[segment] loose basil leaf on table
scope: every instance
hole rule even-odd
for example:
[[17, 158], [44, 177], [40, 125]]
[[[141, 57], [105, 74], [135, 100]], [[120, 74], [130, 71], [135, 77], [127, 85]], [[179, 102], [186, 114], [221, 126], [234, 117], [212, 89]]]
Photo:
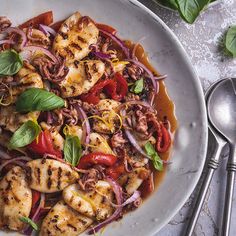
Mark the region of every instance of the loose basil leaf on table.
[[163, 162], [159, 155], [158, 154], [153, 146], [150, 142], [147, 142], [144, 147], [147, 154], [150, 158], [152, 161], [153, 165], [156, 170], [161, 171], [163, 170]]
[[196, 19], [199, 15], [202, 10], [212, 1], [209, 0], [175, 0], [177, 5], [178, 10], [182, 18], [187, 22], [193, 24]]
[[154, 1], [158, 2], [164, 6], [168, 7], [174, 10], [177, 10], [177, 7], [176, 0], [154, 0]]
[[80, 139], [76, 136], [67, 135], [66, 138], [63, 150], [64, 152], [64, 159], [68, 162], [73, 166], [79, 165], [78, 164], [82, 154], [82, 149], [80, 141]]
[[236, 26], [231, 26], [227, 32], [226, 36], [225, 45], [228, 52], [234, 57], [236, 57]]
[[10, 150], [11, 149], [14, 149], [23, 147], [33, 142], [39, 134], [41, 131], [41, 129], [39, 125], [34, 122], [30, 120], [26, 122], [17, 129], [11, 138], [8, 146]]
[[23, 216], [19, 218], [20, 220], [21, 221], [29, 225], [36, 231], [38, 231], [38, 229], [39, 229], [37, 224], [29, 218], [27, 217], [23, 217]]
[[16, 111], [21, 112], [42, 111], [47, 111], [62, 107], [65, 105], [65, 101], [60, 97], [51, 92], [49, 92], [43, 89], [35, 88], [31, 88], [26, 90], [21, 94], [16, 102]]
[[0, 76], [11, 76], [15, 74], [21, 69], [23, 65], [23, 61], [19, 54], [14, 50], [5, 50], [0, 53]]

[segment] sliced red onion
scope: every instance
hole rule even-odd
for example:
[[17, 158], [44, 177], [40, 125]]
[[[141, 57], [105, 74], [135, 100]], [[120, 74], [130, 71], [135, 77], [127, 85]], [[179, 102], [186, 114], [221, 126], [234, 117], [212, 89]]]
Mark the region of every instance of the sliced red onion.
[[[149, 159], [151, 158], [143, 151], [143, 150], [140, 146], [135, 138], [127, 128], [125, 128], [124, 131], [127, 137], [132, 145], [140, 154]], [[126, 114], [125, 110], [123, 110], [120, 112], [123, 118], [124, 117], [126, 116]], [[126, 124], [125, 120], [123, 119], [123, 124]]]
[[5, 44], [15, 44], [15, 42], [13, 40], [9, 39], [4, 39], [6, 40], [2, 39], [4, 40], [0, 40], [0, 45]]
[[35, 51], [41, 52], [47, 56], [55, 63], [59, 63], [59, 61], [56, 56], [52, 54], [53, 53], [48, 50], [42, 47], [38, 46], [26, 46], [26, 48], [25, 46], [20, 54], [24, 59], [24, 53], [28, 52], [26, 51], [33, 52], [37, 52]]
[[137, 60], [131, 59], [127, 59], [129, 60], [125, 60], [128, 61], [136, 65], [146, 71], [146, 72], [149, 76], [152, 82], [154, 90], [157, 94], [158, 90], [157, 82], [155, 81], [153, 73], [142, 63]]
[[130, 56], [130, 53], [128, 47], [127, 48], [123, 41], [116, 36], [117, 35], [112, 34], [107, 31], [99, 29], [99, 31], [111, 38], [112, 40], [120, 46], [125, 55], [129, 60]]
[[105, 59], [110, 59], [111, 57], [111, 55], [103, 53], [104, 52], [96, 51], [92, 51], [92, 55], [93, 54], [99, 58], [104, 60]]
[[56, 35], [56, 31], [52, 28], [48, 26], [41, 24], [39, 24], [39, 28], [46, 36], [50, 36], [50, 34], [55, 37]]
[[24, 156], [22, 157], [13, 158], [9, 160], [8, 160], [2, 164], [0, 166], [0, 174], [2, 170], [2, 169], [9, 164], [14, 163], [18, 164], [16, 163], [19, 161], [29, 161], [33, 160], [29, 157]]
[[[39, 219], [41, 211], [41, 209], [43, 209], [45, 205], [45, 194], [43, 193], [41, 193], [40, 200], [40, 202], [34, 214], [31, 218], [31, 219], [33, 222], [37, 222]], [[33, 230], [31, 226], [27, 225], [23, 231], [24, 234], [27, 235], [31, 235]]]
[[22, 40], [21, 45], [20, 43], [20, 48], [22, 48], [26, 45], [27, 41], [27, 37], [24, 31], [18, 28], [14, 27], [10, 27], [8, 28], [3, 32], [9, 33], [7, 34], [14, 33], [19, 34], [21, 36]]
[[[122, 211], [122, 207], [117, 207], [117, 208], [113, 214], [108, 218], [104, 221], [93, 227], [88, 231], [88, 234], [93, 234], [97, 232], [102, 228], [108, 224], [112, 222], [117, 219], [120, 215]], [[116, 199], [117, 203], [117, 205], [121, 205], [123, 200], [122, 193], [122, 189], [118, 184], [117, 182], [109, 178], [105, 179], [109, 182], [112, 187], [115, 194]]]
[[128, 198], [125, 202], [120, 205], [115, 204], [111, 202], [111, 204], [112, 206], [117, 208], [118, 207], [123, 207], [135, 201], [139, 198], [140, 198], [141, 194], [140, 191], [135, 191], [130, 198]]
[[91, 130], [88, 118], [84, 110], [79, 106], [77, 107], [79, 114], [79, 115], [83, 125], [83, 132], [82, 141], [81, 139], [82, 144], [86, 145], [89, 144], [90, 140], [90, 134]]
[[165, 75], [155, 76], [154, 79], [157, 80], [162, 80], [167, 78], [167, 77], [166, 73]]

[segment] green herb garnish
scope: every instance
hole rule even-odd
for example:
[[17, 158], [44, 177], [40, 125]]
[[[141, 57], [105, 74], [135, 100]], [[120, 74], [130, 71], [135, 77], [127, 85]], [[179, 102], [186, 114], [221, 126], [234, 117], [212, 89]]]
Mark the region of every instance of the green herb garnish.
[[30, 120], [26, 122], [17, 129], [11, 138], [8, 146], [9, 148], [10, 149], [14, 149], [23, 147], [33, 142], [39, 134], [41, 130], [40, 126], [34, 122]]
[[144, 88], [144, 79], [142, 78], [136, 81], [135, 82], [132, 87], [131, 89], [131, 93], [132, 92], [136, 94], [138, 94], [142, 92]]
[[29, 218], [27, 217], [20, 217], [19, 219], [23, 222], [29, 225], [36, 231], [40, 230], [39, 229], [37, 224]]
[[60, 97], [51, 92], [49, 92], [43, 89], [35, 88], [31, 88], [26, 90], [21, 94], [16, 102], [16, 110], [19, 112], [43, 111], [47, 111], [62, 107], [65, 105], [65, 101]]
[[82, 149], [80, 141], [80, 139], [76, 136], [67, 135], [66, 138], [63, 150], [64, 152], [64, 156], [65, 160], [71, 164], [73, 166], [79, 165], [78, 164], [82, 154]]
[[11, 76], [15, 74], [21, 69], [23, 65], [23, 61], [19, 54], [14, 50], [10, 49], [12, 50], [6, 50], [1, 52], [0, 55], [0, 76]]
[[152, 161], [153, 165], [156, 170], [161, 171], [163, 170], [163, 162], [159, 155], [158, 154], [153, 146], [150, 142], [147, 142], [144, 147], [145, 147], [145, 150], [147, 154], [150, 158]]

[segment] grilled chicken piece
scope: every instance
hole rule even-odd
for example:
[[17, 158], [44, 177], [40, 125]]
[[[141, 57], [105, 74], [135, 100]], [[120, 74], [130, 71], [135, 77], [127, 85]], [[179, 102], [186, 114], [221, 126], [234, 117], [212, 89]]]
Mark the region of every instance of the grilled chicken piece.
[[85, 216], [80, 215], [80, 214], [68, 206], [67, 205], [64, 201], [60, 201], [53, 207], [44, 219], [41, 227], [40, 236], [77, 236], [85, 230], [87, 229], [87, 227], [93, 223], [93, 220]]
[[0, 229], [6, 228], [19, 231], [23, 229], [24, 223], [20, 221], [19, 217], [28, 217], [30, 213], [32, 205], [32, 194], [31, 190], [28, 186], [26, 180], [26, 175], [24, 171], [21, 167], [16, 166], [10, 170], [0, 182]]
[[129, 195], [133, 194], [135, 190], [137, 190], [146, 178], [150, 175], [150, 171], [142, 167], [134, 170], [130, 173], [123, 175], [119, 180], [120, 185], [124, 187], [125, 187], [126, 191]]
[[82, 128], [79, 126], [67, 125], [66, 127], [66, 131], [67, 135], [76, 136], [78, 136], [81, 141], [83, 134]]
[[4, 103], [9, 104], [15, 103], [19, 95], [27, 89], [30, 88], [43, 88], [43, 84], [41, 76], [38, 74], [33, 66], [27, 63], [24, 63], [24, 68], [23, 66], [14, 78], [15, 85], [11, 87], [11, 94], [8, 93], [5, 97], [4, 99]]
[[98, 39], [99, 31], [94, 23], [87, 17], [82, 17], [79, 12], [77, 12], [71, 16], [63, 23], [56, 36], [53, 45], [53, 49], [55, 53], [61, 56], [66, 59], [67, 66], [68, 65], [82, 59], [88, 55], [90, 51], [90, 45], [96, 44]]
[[114, 156], [114, 153], [111, 148], [108, 144], [106, 139], [102, 136], [97, 133], [96, 134], [95, 132], [90, 134], [90, 141], [89, 146], [91, 150], [91, 152], [102, 152], [106, 154], [113, 154]]
[[[121, 103], [111, 99], [102, 99], [96, 106], [96, 108], [101, 112], [103, 120], [97, 119], [95, 117], [93, 124], [93, 129], [99, 133], [107, 134], [111, 134], [115, 132], [119, 128], [121, 121], [119, 118], [118, 114], [117, 109], [120, 104]], [[107, 124], [103, 121], [107, 121], [105, 122], [109, 123], [109, 127], [108, 128]]]
[[75, 210], [82, 214], [87, 216], [90, 217], [96, 217], [97, 220], [104, 220], [109, 217], [112, 213], [113, 212], [113, 208], [110, 203], [114, 200], [114, 195], [111, 187], [109, 183], [105, 181], [98, 181], [98, 183], [97, 183], [94, 191], [86, 192], [79, 189], [79, 185], [78, 184], [74, 184], [69, 186], [63, 190], [63, 198], [66, 203]]
[[39, 116], [40, 112], [36, 111], [34, 112], [30, 112], [25, 114], [17, 113], [14, 105], [9, 105], [11, 106], [4, 107], [0, 106], [0, 126], [4, 128], [6, 130], [10, 130], [8, 131], [14, 132], [24, 123], [29, 120], [37, 120], [38, 116]]
[[27, 166], [30, 167], [29, 176], [29, 187], [40, 192], [49, 193], [57, 192], [62, 190], [69, 185], [75, 183], [79, 176], [77, 172], [75, 171], [70, 167], [68, 165], [58, 161], [49, 159], [36, 159], [38, 160], [34, 160], [27, 163]]
[[82, 94], [83, 93], [87, 93], [103, 75], [105, 70], [105, 66], [103, 62], [96, 60], [91, 60], [87, 61], [82, 61], [77, 65], [72, 64], [68, 66], [69, 70], [69, 72], [64, 80], [59, 83], [62, 92], [62, 96], [66, 98], [69, 97], [74, 97]]

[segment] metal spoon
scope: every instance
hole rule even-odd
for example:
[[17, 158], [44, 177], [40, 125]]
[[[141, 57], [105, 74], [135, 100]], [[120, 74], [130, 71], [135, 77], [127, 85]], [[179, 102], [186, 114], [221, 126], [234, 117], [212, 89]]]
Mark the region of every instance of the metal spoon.
[[225, 200], [223, 221], [221, 235], [224, 236], [228, 236], [230, 229], [230, 223], [232, 207], [232, 201], [234, 189], [234, 184], [236, 168], [236, 78], [232, 79], [227, 79], [222, 81], [216, 85], [213, 89], [211, 95], [209, 93], [207, 111], [208, 109], [209, 120], [218, 132], [226, 139], [229, 144], [230, 148], [230, 152], [227, 165], [227, 172], [228, 170], [227, 179], [227, 184], [225, 196]]
[[[203, 204], [210, 184], [214, 173], [217, 168], [218, 168], [220, 156], [221, 153], [223, 148], [226, 144], [226, 142], [211, 125], [209, 122], [209, 130], [211, 133], [214, 140], [215, 146], [214, 152], [212, 156], [208, 162], [207, 167], [208, 167], [207, 172], [205, 176], [198, 196], [191, 218], [186, 231], [186, 236], [190, 236], [192, 235]], [[219, 81], [218, 81], [210, 86], [205, 95], [206, 102], [207, 102], [209, 95], [217, 84], [223, 80]]]

